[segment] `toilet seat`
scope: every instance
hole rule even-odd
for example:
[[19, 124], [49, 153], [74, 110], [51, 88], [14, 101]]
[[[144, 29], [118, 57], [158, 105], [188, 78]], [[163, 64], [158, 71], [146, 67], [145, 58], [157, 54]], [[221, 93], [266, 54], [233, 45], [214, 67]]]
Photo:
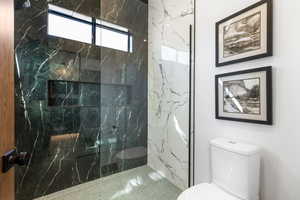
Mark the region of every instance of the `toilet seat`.
[[203, 183], [190, 188], [185, 191], [179, 196], [177, 200], [242, 200], [232, 195], [231, 195], [220, 188], [214, 184]]

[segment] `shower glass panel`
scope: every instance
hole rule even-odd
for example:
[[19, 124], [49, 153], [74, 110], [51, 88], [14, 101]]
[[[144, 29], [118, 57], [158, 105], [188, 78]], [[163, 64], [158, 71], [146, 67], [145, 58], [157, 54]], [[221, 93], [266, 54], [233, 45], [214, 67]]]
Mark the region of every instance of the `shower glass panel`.
[[[99, 25], [103, 27], [110, 26], [106, 22], [117, 24], [121, 27], [114, 27], [120, 31], [110, 34], [111, 30], [104, 28], [97, 33], [99, 43], [105, 45], [101, 49], [101, 79], [102, 83], [101, 92], [101, 102], [102, 134], [102, 139], [109, 142], [105, 142], [108, 146], [101, 151], [101, 167], [105, 169], [117, 169], [119, 172], [147, 164], [147, 81], [148, 77], [147, 62], [148, 50], [147, 37], [148, 35], [147, 30], [148, 24], [147, 5], [138, 0], [129, 1], [109, 0], [102, 0], [101, 9], [101, 17], [102, 21], [99, 21]], [[119, 51], [107, 47], [107, 41], [110, 41], [110, 37], [114, 38], [115, 45], [121, 47]], [[107, 174], [111, 174], [115, 171], [107, 171]], [[126, 30], [122, 27], [126, 27]]]
[[[148, 78], [147, 51], [148, 47], [147, 38], [148, 5], [138, 0], [127, 1], [107, 0], [41, 0], [37, 1], [19, 0], [15, 2], [15, 64], [16, 72], [15, 76], [16, 104], [16, 145], [19, 150], [29, 152], [31, 156], [27, 167], [16, 167], [16, 200], [28, 200], [40, 198], [51, 199], [74, 186], [83, 185], [91, 181], [100, 180], [105, 177], [147, 164], [147, 84]], [[92, 199], [100, 199], [96, 194]]]

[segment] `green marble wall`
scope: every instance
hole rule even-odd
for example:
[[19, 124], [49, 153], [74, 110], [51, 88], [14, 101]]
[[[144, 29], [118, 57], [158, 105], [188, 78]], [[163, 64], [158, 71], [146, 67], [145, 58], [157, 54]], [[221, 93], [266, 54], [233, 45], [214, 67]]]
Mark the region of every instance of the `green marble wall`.
[[[21, 151], [28, 151], [32, 155], [28, 166], [16, 168], [16, 188], [17, 200], [29, 200], [112, 174], [146, 164], [147, 160], [147, 153], [140, 152], [139, 157], [128, 160], [120, 159], [120, 153], [129, 150], [147, 151], [147, 41], [147, 5], [138, 0], [43, 0], [35, 1], [31, 0], [31, 7], [26, 8], [18, 7], [15, 12], [15, 55], [16, 79], [15, 83], [16, 93], [16, 146]], [[51, 3], [83, 14], [105, 20], [126, 27], [133, 33], [134, 41], [134, 48], [133, 53], [129, 53], [95, 46], [65, 39], [47, 36], [47, 3]]]

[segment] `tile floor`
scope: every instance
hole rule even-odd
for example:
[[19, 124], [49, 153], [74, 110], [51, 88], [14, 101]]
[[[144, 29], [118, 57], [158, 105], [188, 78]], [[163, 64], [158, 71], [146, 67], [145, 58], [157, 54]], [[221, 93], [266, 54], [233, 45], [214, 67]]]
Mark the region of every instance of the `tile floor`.
[[86, 183], [61, 191], [36, 199], [34, 200], [176, 200], [181, 192], [181, 190], [176, 187], [158, 173], [153, 170], [147, 166], [137, 168], [103, 178], [90, 182]]

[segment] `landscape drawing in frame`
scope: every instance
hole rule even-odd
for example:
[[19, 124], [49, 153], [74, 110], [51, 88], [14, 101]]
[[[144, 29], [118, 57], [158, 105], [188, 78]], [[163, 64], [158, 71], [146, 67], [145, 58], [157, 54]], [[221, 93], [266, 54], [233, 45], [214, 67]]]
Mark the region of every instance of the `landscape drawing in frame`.
[[216, 75], [215, 79], [216, 113], [216, 119], [236, 121], [254, 123], [272, 125], [272, 67], [263, 67], [259, 68], [241, 71], [229, 73], [224, 74]]
[[216, 23], [216, 66], [218, 67], [222, 66], [251, 60], [265, 57], [272, 56], [272, 41], [273, 43], [272, 34], [272, 0], [263, 0], [220, 21]]

